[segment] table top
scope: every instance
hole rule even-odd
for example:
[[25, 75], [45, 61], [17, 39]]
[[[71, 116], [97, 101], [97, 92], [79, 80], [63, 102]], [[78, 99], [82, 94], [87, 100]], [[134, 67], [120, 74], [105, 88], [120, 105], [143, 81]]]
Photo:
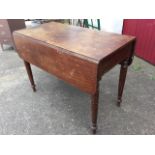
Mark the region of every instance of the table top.
[[112, 33], [85, 28], [58, 23], [54, 22], [50, 22], [50, 23], [43, 24], [37, 27], [33, 28], [19, 30], [14, 33], [21, 35], [20, 34], [45, 43], [56, 46], [57, 47], [66, 50], [72, 54], [79, 55], [86, 58], [91, 59], [95, 61], [99, 61], [111, 54], [127, 44], [132, 41], [135, 40], [135, 37], [131, 36]]

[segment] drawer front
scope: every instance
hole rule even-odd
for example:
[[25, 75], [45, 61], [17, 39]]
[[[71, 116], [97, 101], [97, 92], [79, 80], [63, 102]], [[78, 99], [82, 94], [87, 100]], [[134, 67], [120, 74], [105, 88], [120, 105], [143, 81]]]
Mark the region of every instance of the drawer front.
[[11, 38], [0, 38], [0, 42], [4, 44], [11, 44], [9, 43], [13, 44], [13, 42]]
[[0, 37], [3, 38], [11, 38], [11, 35], [9, 31], [5, 30], [0, 30]]
[[135, 41], [131, 42], [124, 46], [123, 48], [119, 49], [112, 54], [102, 60], [99, 65], [99, 75], [101, 79], [102, 75], [111, 69], [116, 65], [127, 59], [133, 55], [133, 53]]
[[97, 66], [98, 65], [93, 62], [88, 61], [84, 60], [83, 59], [73, 55], [69, 55], [66, 51], [59, 50], [54, 47], [53, 48], [41, 42], [34, 40], [33, 39], [24, 37], [20, 35], [16, 35], [14, 32], [14, 38], [16, 46], [17, 51], [22, 59], [23, 59], [41, 68], [46, 71], [55, 75], [59, 78], [71, 84], [84, 91], [89, 93], [94, 94], [96, 90], [97, 80]]
[[6, 44], [4, 43], [8, 44], [6, 43], [11, 43], [12, 41], [12, 37], [9, 31], [1, 30], [0, 31], [0, 42]]
[[12, 37], [11, 36], [10, 29], [9, 29], [7, 20], [1, 19], [0, 20], [0, 42], [6, 44], [4, 43], [8, 43], [12, 42]]
[[2, 30], [9, 31], [9, 28], [7, 20], [1, 19], [0, 20], [0, 32]]
[[[3, 19], [0, 19], [0, 27], [2, 27], [6, 26], [8, 23], [7, 24], [7, 20]], [[1, 26], [1, 25], [2, 25], [3, 26]]]

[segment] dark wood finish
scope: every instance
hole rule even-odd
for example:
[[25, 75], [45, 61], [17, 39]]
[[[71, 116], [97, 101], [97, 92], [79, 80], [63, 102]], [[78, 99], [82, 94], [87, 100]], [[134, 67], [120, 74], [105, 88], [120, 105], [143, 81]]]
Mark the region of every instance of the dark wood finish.
[[35, 85], [32, 72], [30, 64], [28, 62], [24, 61], [25, 67], [30, 81], [32, 88], [35, 93], [36, 90]]
[[[92, 130], [95, 134], [97, 125], [97, 112], [98, 106], [99, 86], [99, 82], [104, 74], [118, 64], [122, 64], [126, 60], [131, 63], [133, 55], [135, 41], [135, 37], [104, 32], [92, 30], [89, 29], [52, 22], [50, 23], [44, 24], [38, 27], [25, 30], [21, 30], [14, 32], [14, 38], [16, 46], [17, 51], [19, 55], [23, 60], [27, 62], [35, 65], [65, 81], [85, 92], [89, 93], [92, 98]], [[120, 85], [124, 85], [125, 81], [124, 71], [122, 69], [120, 76]]]
[[118, 94], [117, 104], [119, 107], [122, 101], [122, 96], [125, 83], [126, 77], [128, 66], [128, 61], [126, 60], [122, 63], [121, 64], [120, 75], [119, 79]]
[[19, 54], [22, 59], [23, 57], [26, 61], [31, 63], [54, 75], [55, 75], [59, 78], [66, 81], [82, 90], [92, 94], [96, 92], [96, 88], [97, 74], [96, 69], [97, 71], [97, 67], [95, 63], [88, 60], [84, 60], [78, 57], [64, 51], [66, 50], [62, 49], [58, 49], [55, 47], [50, 47], [50, 46], [32, 39], [31, 38], [27, 39], [24, 37], [20, 38], [20, 37], [15, 38], [15, 42], [21, 46], [19, 48], [17, 44], [17, 46], [18, 50], [20, 50]]
[[99, 90], [97, 89], [96, 93], [91, 96], [92, 97], [91, 100], [91, 104], [92, 118], [92, 128], [91, 126], [93, 134], [95, 134], [97, 129], [97, 122], [98, 108], [99, 93]]
[[4, 50], [3, 45], [4, 44], [9, 44], [13, 46], [15, 49], [15, 47], [12, 35], [13, 31], [16, 30], [20, 29], [25, 28], [25, 23], [24, 19], [0, 19], [0, 42], [2, 50]]

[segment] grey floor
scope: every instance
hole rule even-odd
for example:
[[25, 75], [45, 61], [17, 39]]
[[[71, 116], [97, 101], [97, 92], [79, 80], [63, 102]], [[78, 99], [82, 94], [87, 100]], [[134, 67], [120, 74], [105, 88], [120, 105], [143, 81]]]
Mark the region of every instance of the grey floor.
[[[16, 52], [8, 47], [7, 46], [5, 51], [0, 51], [0, 134], [74, 134], [90, 134], [89, 124], [90, 126], [90, 97], [88, 94], [84, 93], [62, 81], [40, 69], [32, 65], [32, 67], [37, 88], [37, 92], [33, 93], [22, 61], [18, 56]], [[119, 66], [117, 66], [105, 75], [102, 79], [100, 85], [99, 113], [98, 118], [98, 134], [155, 134], [155, 67], [137, 58], [135, 58], [133, 63], [128, 72], [126, 84], [124, 91], [123, 102], [121, 108], [116, 107], [117, 90], [119, 71]]]

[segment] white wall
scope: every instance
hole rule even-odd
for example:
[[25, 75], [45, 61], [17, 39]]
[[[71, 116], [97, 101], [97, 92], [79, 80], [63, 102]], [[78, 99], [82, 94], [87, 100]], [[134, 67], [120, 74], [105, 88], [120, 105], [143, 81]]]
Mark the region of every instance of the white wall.
[[113, 19], [111, 18], [109, 19], [100, 19], [101, 26], [101, 30], [103, 30], [109, 32], [120, 33], [121, 34], [122, 33], [123, 19], [115, 19], [117, 18]]

